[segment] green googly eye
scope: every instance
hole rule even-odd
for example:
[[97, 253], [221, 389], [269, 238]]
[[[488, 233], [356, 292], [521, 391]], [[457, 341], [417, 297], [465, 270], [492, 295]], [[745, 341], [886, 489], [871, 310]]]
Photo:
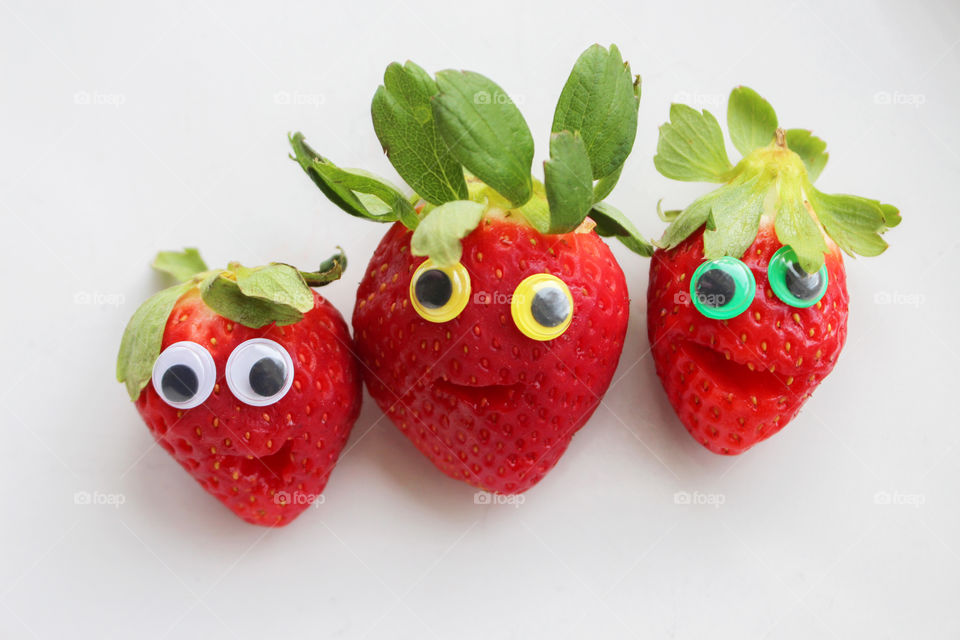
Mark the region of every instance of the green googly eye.
[[694, 305], [701, 314], [712, 319], [728, 319], [736, 317], [748, 308], [754, 299], [756, 288], [755, 278], [747, 265], [736, 258], [727, 256], [702, 263], [694, 273], [690, 283], [690, 294]]
[[777, 297], [789, 306], [800, 308], [807, 308], [816, 304], [825, 294], [828, 284], [828, 274], [825, 264], [815, 273], [809, 274], [801, 268], [793, 249], [788, 246], [783, 246], [772, 256], [768, 268], [768, 277], [771, 288]]

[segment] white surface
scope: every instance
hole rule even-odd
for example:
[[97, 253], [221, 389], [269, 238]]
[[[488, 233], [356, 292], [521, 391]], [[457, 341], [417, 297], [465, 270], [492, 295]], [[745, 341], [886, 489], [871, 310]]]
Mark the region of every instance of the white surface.
[[[957, 296], [960, 7], [951, 3], [623, 3], [438, 3], [436, 10], [405, 0], [363, 8], [313, 2], [286, 7], [242, 7], [226, 2], [51, 4], [4, 0], [0, 4], [0, 255], [3, 277], [0, 480], [0, 637], [647, 638], [957, 637], [960, 632], [960, 474], [957, 420]], [[658, 129], [675, 97], [723, 113], [731, 87], [748, 83], [772, 101], [785, 125], [813, 127], [833, 152], [820, 187], [875, 197], [900, 205], [905, 223], [888, 235], [893, 248], [880, 258], [847, 261], [852, 304], [849, 342], [837, 368], [786, 431], [737, 459], [714, 456], [693, 442], [671, 412], [648, 357], [644, 315], [647, 262], [616, 247], [632, 291], [631, 327], [615, 385], [556, 469], [518, 505], [474, 505], [474, 489], [441, 476], [368, 401], [321, 506], [282, 531], [250, 527], [220, 507], [153, 442], [112, 372], [120, 334], [135, 306], [160, 285], [146, 265], [157, 250], [197, 245], [213, 266], [235, 258], [252, 265], [275, 259], [311, 266], [341, 243], [353, 262], [344, 280], [324, 290], [348, 317], [361, 270], [385, 227], [349, 219], [328, 204], [287, 157], [286, 132], [297, 129], [336, 162], [394, 176], [371, 130], [368, 105], [387, 62], [411, 58], [429, 70], [470, 67], [494, 78], [521, 104], [543, 158], [555, 98], [577, 54], [590, 42], [617, 42], [644, 80], [638, 141], [613, 200], [649, 235], [660, 234], [655, 202], [680, 207], [707, 187], [666, 181], [652, 167]], [[76, 491], [124, 501], [120, 506], [74, 504]], [[681, 490], [722, 505], [675, 504]]]

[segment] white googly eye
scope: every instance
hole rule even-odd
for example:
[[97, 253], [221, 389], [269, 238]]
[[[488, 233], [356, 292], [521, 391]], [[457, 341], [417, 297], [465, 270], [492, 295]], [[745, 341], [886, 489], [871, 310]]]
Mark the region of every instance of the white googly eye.
[[228, 386], [236, 398], [248, 405], [255, 406], [267, 406], [279, 401], [289, 390], [293, 383], [294, 373], [293, 361], [288, 352], [277, 342], [263, 338], [256, 338], [244, 342], [237, 346], [229, 356], [226, 366], [226, 378]]
[[180, 409], [189, 409], [200, 405], [209, 397], [216, 383], [216, 366], [210, 353], [201, 345], [190, 341], [182, 341], [169, 345], [160, 355], [153, 366], [152, 375], [153, 387], [164, 402], [173, 407]]

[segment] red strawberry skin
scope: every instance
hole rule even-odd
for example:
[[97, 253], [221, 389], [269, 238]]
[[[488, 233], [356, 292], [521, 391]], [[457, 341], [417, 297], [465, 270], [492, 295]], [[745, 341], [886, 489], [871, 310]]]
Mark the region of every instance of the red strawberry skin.
[[[141, 393], [135, 405], [158, 443], [198, 481], [200, 485], [241, 518], [250, 523], [267, 526], [285, 526], [311, 505], [309, 499], [321, 494], [359, 412], [362, 395], [362, 379], [353, 353], [347, 325], [337, 310], [314, 291], [315, 305], [297, 324], [252, 329], [223, 318], [208, 308], [194, 289], [181, 298], [172, 311], [163, 336], [163, 349], [175, 342], [187, 340], [203, 345], [210, 353], [217, 367], [218, 382], [208, 400], [193, 409], [179, 410], [166, 404], [149, 383]], [[273, 339], [289, 352], [295, 364], [294, 384], [283, 398], [271, 406], [257, 407], [244, 404], [232, 395], [223, 376], [229, 354], [242, 342], [257, 337]]]
[[832, 370], [846, 339], [848, 306], [845, 271], [839, 250], [831, 243], [826, 258], [829, 285], [824, 297], [815, 305], [806, 309], [790, 307], [775, 296], [768, 283], [767, 269], [771, 256], [782, 246], [770, 225], [764, 225], [742, 259], [756, 278], [757, 292], [752, 305], [740, 315], [730, 320], [712, 320], [701, 315], [690, 301], [690, 277], [704, 259], [702, 229], [671, 250], [657, 250], [651, 261], [648, 294], [648, 333], [657, 372], [672, 406], [689, 433], [706, 448], [718, 454], [739, 454], [781, 430], [794, 416], [819, 383]]
[[[521, 493], [539, 482], [557, 462], [573, 436], [593, 413], [610, 383], [621, 352], [628, 322], [629, 298], [623, 273], [605, 243], [594, 232], [544, 236], [526, 225], [486, 218], [463, 242], [462, 263], [471, 276], [472, 300], [458, 317], [444, 324], [422, 320], [409, 301], [410, 276], [425, 259], [410, 255], [411, 231], [396, 223], [380, 242], [360, 285], [353, 318], [354, 333], [370, 394], [394, 423], [443, 473], [482, 489], [502, 493]], [[524, 278], [536, 273], [551, 273], [567, 283], [574, 300], [573, 321], [565, 333], [552, 341], [540, 342], [526, 337], [512, 322], [509, 297]]]

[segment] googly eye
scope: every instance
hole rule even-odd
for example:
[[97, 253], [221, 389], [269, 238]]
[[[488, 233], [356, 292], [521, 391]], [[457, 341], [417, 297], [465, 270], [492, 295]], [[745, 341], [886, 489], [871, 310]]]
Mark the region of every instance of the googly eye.
[[807, 308], [816, 304], [824, 295], [828, 286], [828, 273], [825, 264], [815, 273], [809, 274], [801, 268], [794, 250], [788, 246], [783, 246], [772, 256], [768, 266], [768, 277], [771, 288], [780, 300], [790, 306], [798, 308]]
[[229, 356], [226, 366], [226, 378], [229, 389], [238, 400], [250, 406], [266, 406], [276, 403], [288, 392], [293, 383], [294, 373], [293, 361], [287, 350], [275, 341], [263, 338], [255, 338], [244, 342], [237, 346]]
[[162, 352], [154, 364], [152, 372], [152, 384], [157, 393], [166, 404], [178, 409], [189, 409], [200, 405], [209, 397], [216, 383], [216, 366], [210, 353], [201, 345], [190, 341], [182, 341], [170, 345]]
[[550, 274], [541, 273], [527, 277], [515, 289], [511, 302], [511, 314], [518, 329], [529, 338], [540, 341], [552, 340], [563, 334], [570, 325], [573, 317], [574, 303], [569, 289], [563, 281]]
[[449, 267], [440, 267], [434, 264], [432, 260], [428, 259], [418, 267], [411, 278], [409, 295], [413, 307], [421, 317], [430, 322], [441, 323], [454, 319], [463, 311], [470, 299], [471, 287], [469, 275], [464, 265], [457, 263]]
[[713, 319], [730, 319], [736, 317], [748, 308], [753, 301], [756, 291], [755, 278], [747, 265], [736, 258], [727, 256], [704, 262], [695, 271], [690, 283], [690, 295], [696, 309], [704, 316]]

